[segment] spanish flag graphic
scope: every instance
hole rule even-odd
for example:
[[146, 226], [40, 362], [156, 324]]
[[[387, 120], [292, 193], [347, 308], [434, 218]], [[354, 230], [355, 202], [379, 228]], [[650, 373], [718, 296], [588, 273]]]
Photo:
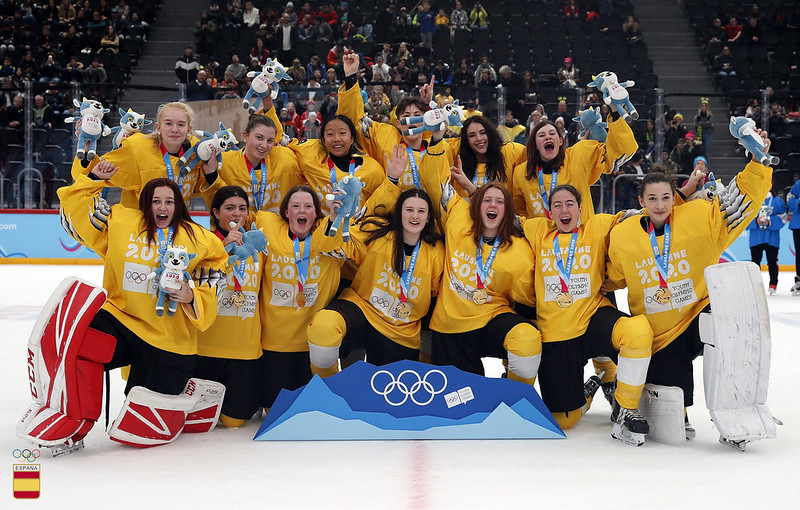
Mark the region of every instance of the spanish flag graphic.
[[14, 498], [19, 499], [35, 499], [40, 497], [40, 470], [41, 466], [38, 464], [29, 464], [25, 465], [17, 464], [13, 464], [13, 486]]

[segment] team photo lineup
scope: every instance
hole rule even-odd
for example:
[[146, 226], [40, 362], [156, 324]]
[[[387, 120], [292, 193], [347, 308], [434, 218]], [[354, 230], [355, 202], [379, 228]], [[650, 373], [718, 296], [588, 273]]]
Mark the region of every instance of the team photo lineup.
[[[713, 293], [706, 272], [746, 229], [762, 229], [761, 205], [772, 199], [771, 136], [744, 117], [732, 132], [750, 156], [730, 182], [715, 181], [702, 154], [692, 158], [688, 179], [664, 164], [641, 176], [627, 208], [614, 214], [596, 212], [591, 186], [642, 154], [632, 126], [640, 116], [613, 69], [599, 69], [591, 84], [606, 107], [596, 113], [606, 128], [600, 137], [587, 127], [572, 140], [562, 122], [539, 117], [526, 128], [505, 133], [467, 101], [435, 97], [432, 77], [379, 118], [369, 114], [371, 100], [359, 76], [363, 56], [343, 50], [336, 114], [314, 115], [297, 130], [289, 128], [277, 99], [286, 70], [276, 58], [267, 60], [240, 103], [249, 116], [243, 131], [198, 132], [191, 101], [162, 103], [149, 133], [139, 129], [100, 155], [96, 142], [105, 130], [103, 104], [88, 98], [77, 102], [73, 129], [78, 142], [69, 185], [57, 189], [61, 223], [70, 236], [103, 259], [103, 288], [72, 278], [59, 285], [46, 305], [29, 341], [29, 365], [38, 375], [31, 387], [51, 395], [46, 402], [37, 399], [18, 424], [17, 435], [38, 445], [68, 449], [81, 442], [101, 416], [105, 373], [119, 367], [125, 380], [125, 402], [107, 432], [112, 440], [135, 447], [164, 446], [186, 433], [238, 427], [269, 412], [281, 390], [298, 390], [316, 376], [328, 378], [360, 360], [379, 366], [407, 359], [485, 375], [482, 358], [502, 359], [504, 378], [533, 386], [561, 429], [576, 427], [599, 394], [611, 405], [609, 434], [618, 442], [641, 447], [652, 428], [639, 406], [646, 383], [677, 390], [681, 440], [695, 435], [687, 409], [694, 404], [693, 360], [703, 354], [710, 325], [725, 320], [711, 313]], [[210, 216], [210, 229], [197, 224], [190, 214], [192, 198], [203, 200]], [[170, 426], [157, 432], [138, 419], [143, 408]], [[759, 377], [757, 366], [754, 373], [721, 373], [720, 378], [739, 378], [743, 388]], [[720, 440], [743, 449], [747, 439], [723, 431]], [[618, 310], [615, 292], [626, 288], [628, 313]], [[118, 204], [107, 202], [109, 187], [122, 190]], [[719, 400], [733, 397], [721, 382]], [[585, 380], [584, 369], [591, 360], [595, 373]], [[793, 194], [788, 209], [799, 206]]]

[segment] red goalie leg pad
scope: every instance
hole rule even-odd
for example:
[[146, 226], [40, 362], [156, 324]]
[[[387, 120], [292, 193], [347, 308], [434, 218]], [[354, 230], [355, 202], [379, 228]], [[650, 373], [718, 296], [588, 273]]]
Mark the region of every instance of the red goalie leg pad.
[[88, 420], [75, 420], [50, 407], [43, 407], [38, 404], [33, 404], [23, 416], [17, 425], [17, 436], [43, 446], [57, 446], [65, 443], [76, 442], [84, 437], [94, 425], [94, 421]]
[[152, 391], [143, 387], [137, 386], [132, 388], [118, 416], [109, 431], [109, 435], [112, 440], [125, 444], [142, 448], [166, 444], [175, 440], [183, 430], [187, 414], [197, 403], [198, 397], [184, 394], [177, 395], [166, 395]]
[[198, 401], [194, 408], [188, 414], [184, 430], [185, 432], [194, 433], [207, 432], [214, 428], [218, 422], [224, 398], [225, 390], [225, 386], [218, 382], [193, 378], [189, 382], [185, 391], [186, 394], [197, 396]]

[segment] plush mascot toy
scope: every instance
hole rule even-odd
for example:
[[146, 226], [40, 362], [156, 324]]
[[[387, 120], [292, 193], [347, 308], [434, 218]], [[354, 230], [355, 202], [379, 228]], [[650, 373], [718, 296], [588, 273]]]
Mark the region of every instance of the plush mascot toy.
[[[230, 254], [228, 262], [228, 266], [251, 258], [255, 264], [257, 261], [257, 257], [259, 252], [267, 253], [268, 242], [264, 232], [256, 227], [255, 221], [253, 222], [250, 231], [245, 231], [241, 226], [239, 229], [243, 236], [243, 244], [231, 243], [226, 247], [226, 251]], [[236, 222], [231, 222], [230, 228], [236, 228]]]
[[593, 81], [586, 86], [594, 86], [603, 93], [603, 99], [606, 104], [614, 107], [620, 115], [624, 119], [628, 122], [636, 121], [639, 117], [639, 115], [629, 98], [629, 94], [625, 88], [636, 85], [633, 80], [629, 80], [623, 83], [619, 83], [616, 73], [605, 71], [593, 77]]
[[775, 157], [763, 152], [765, 145], [762, 138], [755, 132], [755, 122], [751, 119], [740, 116], [738, 117], [731, 117], [729, 127], [730, 132], [739, 142], [744, 148], [747, 154], [753, 154], [761, 164], [766, 166], [779, 164], [781, 158]]
[[430, 102], [431, 109], [426, 112], [421, 117], [406, 117], [399, 119], [399, 125], [408, 125], [423, 122], [422, 126], [403, 130], [403, 135], [409, 136], [421, 133], [425, 131], [431, 131], [444, 130], [449, 126], [462, 127], [462, 120], [466, 119], [463, 108], [457, 99], [454, 103], [445, 105], [441, 108], [437, 108], [437, 103], [433, 101]]
[[580, 111], [577, 117], [573, 118], [573, 122], [579, 122], [582, 129], [578, 137], [582, 139], [587, 132], [589, 133], [588, 140], [594, 140], [605, 144], [607, 137], [607, 123], [602, 121], [602, 117], [599, 108], [596, 110], [590, 107], [589, 109]]
[[330, 194], [326, 195], [326, 199], [330, 201], [335, 200], [340, 200], [344, 203], [336, 210], [338, 216], [332, 223], [329, 233], [334, 234], [342, 227], [342, 238], [345, 242], [350, 240], [349, 226], [349, 220], [358, 211], [360, 195], [364, 185], [358, 177], [348, 175], [341, 179], [338, 184], [336, 190], [337, 194]]
[[[276, 60], [268, 58], [260, 73], [253, 71], [247, 72], [247, 77], [252, 78], [251, 84], [243, 99], [242, 106], [252, 114], [259, 110], [263, 98], [268, 94], [271, 94], [272, 99], [277, 98], [279, 91], [278, 82], [283, 79], [290, 80], [291, 78], [286, 71], [285, 67]], [[270, 85], [272, 85], [272, 91], [270, 92]]]
[[[197, 162], [192, 159], [199, 159], [205, 163], [211, 158], [212, 150], [216, 149], [217, 170], [220, 170], [222, 165], [222, 152], [236, 149], [238, 142], [230, 128], [226, 128], [221, 121], [219, 124], [219, 131], [213, 134], [205, 131], [197, 132], [203, 138], [195, 144], [179, 158], [179, 163], [181, 167], [181, 174], [185, 174], [191, 166]], [[190, 160], [193, 164], [189, 165]]]
[[135, 133], [141, 132], [142, 128], [147, 125], [152, 124], [152, 120], [145, 120], [144, 115], [140, 115], [129, 108], [127, 112], [122, 109], [118, 109], [121, 116], [118, 126], [111, 128], [112, 138], [112, 148], [115, 149], [119, 148], [123, 140]]
[[[161, 265], [150, 273], [146, 279], [150, 280], [157, 277], [158, 289], [158, 297], [156, 307], [156, 312], [158, 316], [163, 316], [164, 310], [165, 300], [170, 289], [177, 290], [181, 288], [180, 282], [185, 278], [190, 288], [194, 288], [195, 284], [190, 274], [185, 270], [189, 267], [190, 261], [198, 255], [187, 253], [185, 248], [169, 246], [165, 249], [159, 249], [159, 253], [161, 257]], [[169, 316], [173, 316], [177, 312], [178, 302], [170, 300], [167, 312]]]
[[712, 171], [708, 173], [708, 180], [702, 185], [698, 189], [688, 200], [701, 199], [710, 201], [723, 190], [724, 186], [722, 183], [721, 179], [716, 179]]
[[[73, 98], [73, 104], [80, 109], [80, 117], [69, 117], [63, 120], [66, 123], [80, 122], [79, 134], [76, 152], [76, 157], [80, 159], [93, 160], [96, 154], [97, 142], [101, 136], [106, 136], [111, 133], [111, 129], [102, 122], [103, 115], [111, 110], [106, 108], [98, 101], [83, 98], [82, 103]], [[88, 153], [86, 149], [87, 143], [89, 146]]]

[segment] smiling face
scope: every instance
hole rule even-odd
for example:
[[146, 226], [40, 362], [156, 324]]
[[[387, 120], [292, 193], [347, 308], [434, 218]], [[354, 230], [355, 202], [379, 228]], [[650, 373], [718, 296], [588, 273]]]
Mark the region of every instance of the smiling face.
[[559, 190], [552, 195], [550, 201], [550, 214], [560, 233], [571, 233], [578, 225], [582, 209], [578, 202], [577, 198], [568, 190]]
[[274, 128], [262, 125], [257, 125], [251, 129], [249, 133], [244, 132], [242, 138], [245, 143], [245, 154], [249, 162], [255, 165], [269, 155], [275, 144], [276, 129]]
[[242, 227], [246, 221], [248, 213], [248, 206], [247, 202], [244, 198], [237, 196], [232, 196], [225, 200], [218, 209], [216, 208], [212, 209], [212, 213], [216, 219], [217, 225], [226, 230], [232, 230], [231, 223], [236, 223], [235, 228]]
[[316, 210], [312, 196], [308, 192], [302, 191], [297, 191], [289, 198], [286, 213], [286, 219], [288, 220], [290, 231], [300, 239], [304, 239], [311, 233], [316, 217]]
[[480, 216], [482, 224], [482, 233], [484, 237], [496, 237], [505, 215], [505, 198], [501, 190], [493, 187], [487, 190], [483, 197], [480, 207]]
[[191, 128], [188, 114], [181, 109], [170, 107], [164, 109], [161, 113], [160, 118], [156, 124], [156, 129], [161, 135], [164, 144], [170, 153], [174, 153], [178, 151], [181, 145], [186, 138]]
[[430, 213], [427, 202], [421, 198], [412, 196], [406, 199], [402, 206], [402, 214], [401, 218], [403, 230], [404, 243], [408, 244], [415, 244], [419, 239], [421, 233], [430, 219]]
[[169, 227], [172, 223], [175, 212], [175, 197], [173, 191], [169, 187], [163, 186], [155, 189], [153, 194], [152, 203], [152, 210], [157, 228], [161, 229]]
[[675, 200], [672, 187], [667, 182], [655, 182], [647, 185], [639, 198], [640, 205], [645, 208], [655, 227], [659, 228], [664, 225], [671, 212]]
[[467, 138], [470, 147], [477, 155], [485, 155], [488, 147], [488, 136], [485, 127], [478, 122], [472, 122], [467, 129]]
[[536, 148], [542, 161], [547, 162], [554, 160], [558, 156], [560, 148], [563, 143], [563, 139], [559, 135], [556, 125], [548, 124], [538, 130], [535, 135], [535, 140]]
[[341, 120], [335, 119], [326, 124], [323, 135], [323, 141], [325, 146], [331, 154], [340, 157], [346, 156], [349, 152], [351, 147], [354, 142], [353, 136], [348, 126]]

